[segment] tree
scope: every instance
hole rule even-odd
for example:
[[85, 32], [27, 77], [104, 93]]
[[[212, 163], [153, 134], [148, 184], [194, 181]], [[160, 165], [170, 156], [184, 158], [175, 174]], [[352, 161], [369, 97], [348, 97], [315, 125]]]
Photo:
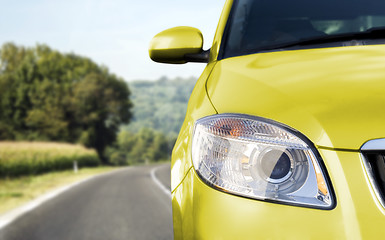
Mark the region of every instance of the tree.
[[153, 161], [157, 161], [164, 160], [168, 159], [169, 155], [169, 145], [167, 140], [165, 136], [161, 133], [156, 133], [151, 147], [152, 149], [152, 155], [151, 157]]
[[121, 131], [118, 135], [118, 140], [114, 146], [108, 148], [107, 152], [108, 156], [114, 164], [130, 164], [151, 162], [155, 162], [169, 159], [171, 154], [169, 142], [165, 135], [163, 133], [155, 131], [153, 129], [141, 128], [137, 134], [127, 131]]
[[106, 67], [99, 66], [89, 59], [73, 54], [63, 54], [44, 45], [38, 45], [34, 48], [21, 47], [11, 43], [3, 44], [0, 52], [0, 140], [10, 139], [25, 140], [43, 140], [62, 141], [80, 143], [96, 149], [100, 157], [104, 160], [103, 155], [105, 147], [115, 141], [117, 132], [120, 124], [130, 122], [132, 104], [129, 98], [131, 94], [127, 85], [124, 80], [110, 73]]

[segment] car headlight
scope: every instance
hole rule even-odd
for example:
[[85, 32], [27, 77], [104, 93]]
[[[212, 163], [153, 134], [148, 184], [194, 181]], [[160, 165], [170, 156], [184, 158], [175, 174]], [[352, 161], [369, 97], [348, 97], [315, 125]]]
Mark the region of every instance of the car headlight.
[[196, 121], [192, 145], [192, 157], [194, 168], [202, 180], [211, 186], [224, 192], [255, 199], [316, 208], [327, 209], [333, 208], [335, 201], [320, 158], [312, 143], [300, 133], [288, 127], [270, 120], [245, 115], [233, 114], [219, 114], [200, 119]]

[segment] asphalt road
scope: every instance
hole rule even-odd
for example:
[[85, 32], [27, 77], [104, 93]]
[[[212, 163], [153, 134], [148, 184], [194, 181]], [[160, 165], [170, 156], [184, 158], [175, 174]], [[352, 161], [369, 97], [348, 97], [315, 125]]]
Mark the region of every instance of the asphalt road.
[[[110, 174], [104, 175], [83, 183], [61, 194], [22, 216], [0, 231], [0, 240], [85, 240], [156, 239], [173, 239], [172, 229], [171, 197], [157, 184], [161, 183], [170, 190], [170, 164], [165, 165], [132, 167]], [[154, 178], [150, 175], [155, 175], [158, 183]]]

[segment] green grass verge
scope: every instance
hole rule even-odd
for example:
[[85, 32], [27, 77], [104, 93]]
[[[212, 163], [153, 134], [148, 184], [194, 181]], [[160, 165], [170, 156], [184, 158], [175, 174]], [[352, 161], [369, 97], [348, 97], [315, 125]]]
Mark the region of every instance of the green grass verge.
[[84, 179], [95, 175], [119, 169], [115, 167], [98, 167], [96, 168], [88, 168], [80, 169], [76, 174], [72, 171], [66, 171], [49, 173], [36, 176], [30, 176], [8, 179], [0, 179], [0, 215], [12, 209], [20, 206], [46, 193], [55, 189]]

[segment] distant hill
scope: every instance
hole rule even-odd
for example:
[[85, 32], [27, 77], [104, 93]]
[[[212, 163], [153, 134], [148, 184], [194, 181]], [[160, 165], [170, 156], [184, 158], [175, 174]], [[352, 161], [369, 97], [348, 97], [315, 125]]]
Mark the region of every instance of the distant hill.
[[131, 99], [134, 105], [133, 111], [134, 116], [130, 124], [122, 127], [122, 130], [126, 130], [131, 132], [136, 133], [143, 128], [150, 128], [163, 133], [169, 138], [175, 138], [179, 132], [185, 116], [188, 101], [197, 79], [192, 77], [185, 79], [180, 78], [170, 79], [163, 77], [156, 81], [146, 81], [142, 80], [129, 82], [129, 86], [132, 94]]

